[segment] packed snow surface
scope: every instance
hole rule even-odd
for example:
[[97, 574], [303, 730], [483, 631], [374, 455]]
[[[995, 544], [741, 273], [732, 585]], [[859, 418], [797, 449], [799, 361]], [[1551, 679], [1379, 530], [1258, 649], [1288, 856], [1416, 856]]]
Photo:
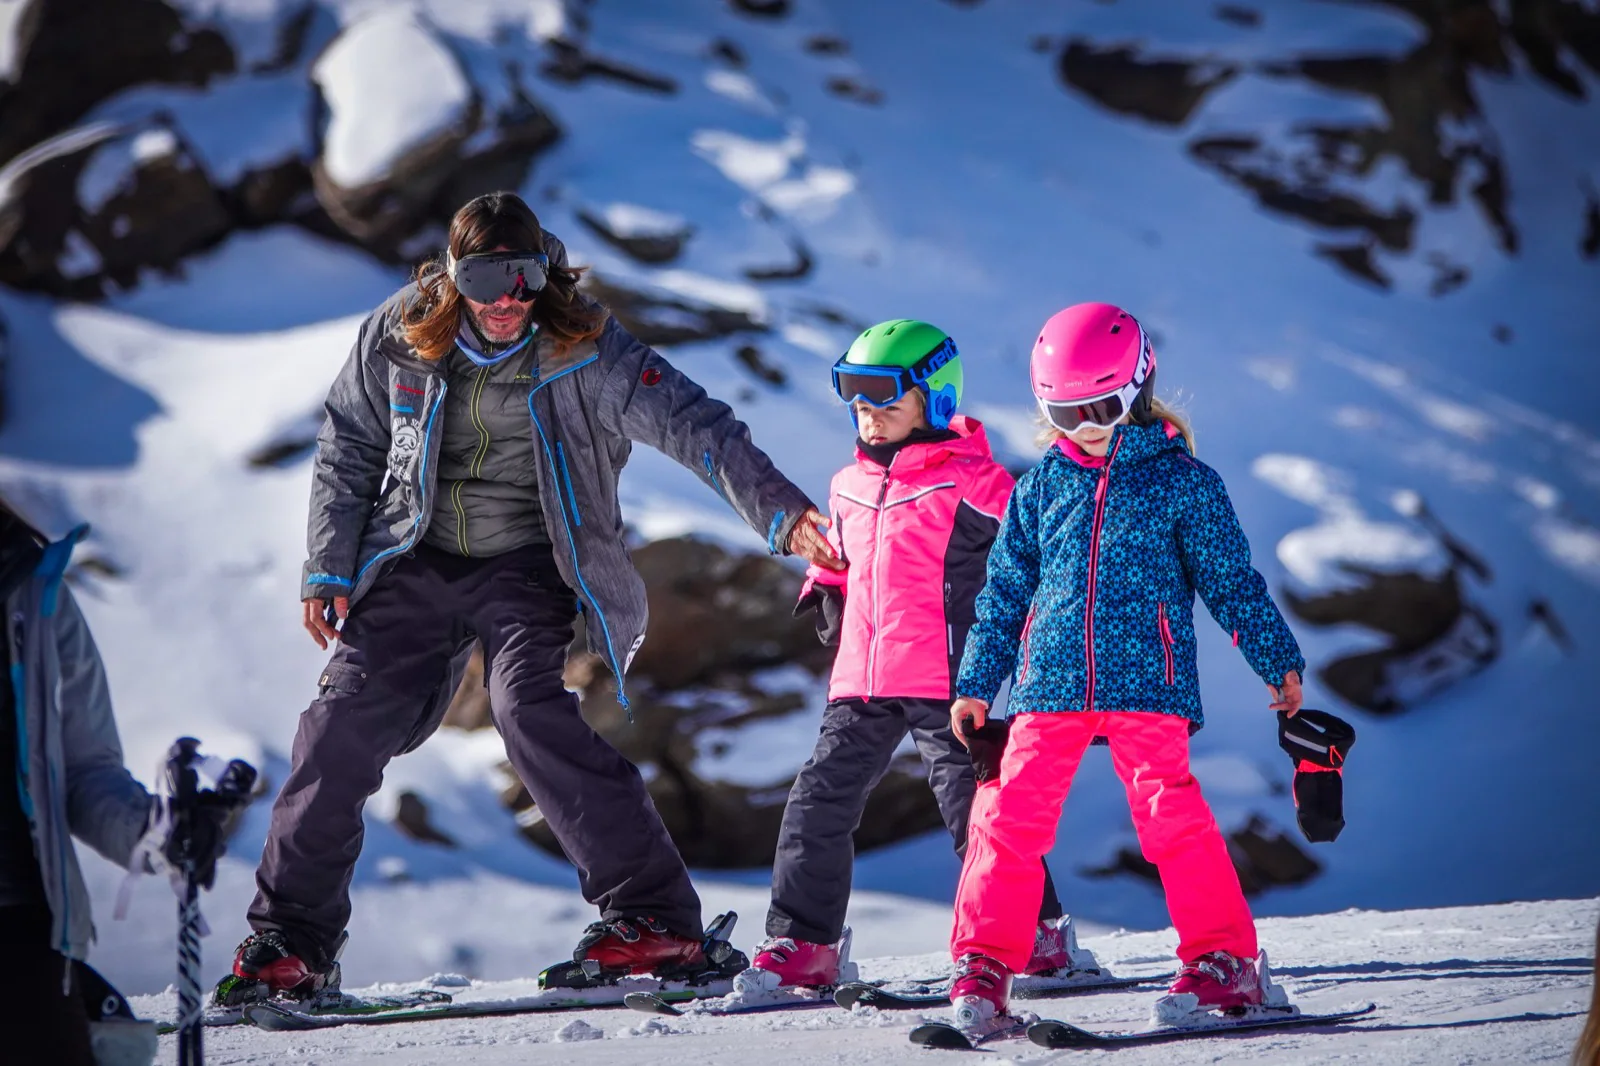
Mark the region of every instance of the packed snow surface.
[[[1597, 899], [1387, 913], [1356, 910], [1318, 916], [1262, 920], [1259, 928], [1277, 980], [1304, 1012], [1330, 1012], [1375, 1003], [1374, 1015], [1334, 1028], [1216, 1036], [1117, 1052], [1117, 1066], [1187, 1066], [1208, 1063], [1338, 1062], [1344, 1066], [1435, 1066], [1447, 1063], [1560, 1063], [1566, 1060], [1582, 1024], [1592, 985]], [[752, 1062], [885, 1064], [942, 1061], [945, 1056], [911, 1047], [905, 1034], [922, 1020], [943, 1020], [949, 1013], [819, 1009], [730, 1017], [649, 1017], [620, 1008], [283, 1034], [236, 1027], [207, 1032], [207, 1060], [220, 1066], [258, 1066], [289, 1062], [325, 1062], [348, 1066], [587, 1064], [594, 1066], [748, 1066]], [[1157, 986], [1052, 999], [1014, 1000], [1015, 1007], [1093, 1029], [1137, 1029], [1147, 1025]], [[1116, 974], [1158, 976], [1173, 968], [1174, 934], [1169, 930], [1084, 936], [1082, 943]], [[859, 958], [863, 979], [903, 980], [947, 973], [948, 957], [936, 949], [934, 923], [927, 926], [929, 953]], [[461, 1002], [510, 1000], [533, 992], [532, 981], [460, 983], [448, 977], [441, 987]], [[997, 1063], [1061, 1063], [1070, 1057], [1023, 1042], [991, 1044]], [[132, 1001], [144, 1015], [170, 1019], [176, 1007], [171, 991]], [[419, 970], [408, 982], [398, 973], [372, 993], [426, 987], [429, 975]], [[174, 1038], [162, 1042], [163, 1063], [173, 1062]], [[641, 1035], [653, 1038], [647, 1050], [635, 1042]]]

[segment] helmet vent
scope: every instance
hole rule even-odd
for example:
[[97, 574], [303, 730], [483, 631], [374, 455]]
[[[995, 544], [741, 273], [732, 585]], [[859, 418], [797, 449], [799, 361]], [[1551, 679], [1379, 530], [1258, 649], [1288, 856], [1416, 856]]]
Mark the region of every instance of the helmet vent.
[[1112, 324], [1109, 331], [1113, 334], [1119, 333], [1121, 328], [1120, 324]]
[[1116, 376], [1116, 372], [1114, 371], [1096, 379], [1095, 384], [1100, 384], [1110, 380]]

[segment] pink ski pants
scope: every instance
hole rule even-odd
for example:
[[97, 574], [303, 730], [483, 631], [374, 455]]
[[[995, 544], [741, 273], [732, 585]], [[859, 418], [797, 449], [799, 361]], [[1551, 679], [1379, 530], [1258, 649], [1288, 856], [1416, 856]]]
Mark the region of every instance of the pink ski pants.
[[1097, 734], [1107, 736], [1115, 770], [1125, 787], [1143, 856], [1158, 867], [1179, 942], [1178, 955], [1185, 963], [1218, 948], [1244, 958], [1257, 955], [1255, 926], [1225, 842], [1189, 768], [1188, 720], [1171, 714], [1116, 712], [1021, 713], [1013, 722], [999, 777], [978, 787], [970, 815], [967, 852], [956, 899], [951, 955], [983, 954], [999, 960], [1013, 972], [1022, 972], [1031, 955], [1042, 891], [1042, 857], [1052, 848], [1064, 800], [1086, 749]]

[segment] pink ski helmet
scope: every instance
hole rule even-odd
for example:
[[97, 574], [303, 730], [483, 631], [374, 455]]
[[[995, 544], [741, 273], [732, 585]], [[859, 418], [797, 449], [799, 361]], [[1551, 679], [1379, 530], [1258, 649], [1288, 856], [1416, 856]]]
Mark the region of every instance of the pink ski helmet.
[[1157, 366], [1152, 346], [1137, 319], [1116, 306], [1103, 303], [1080, 303], [1054, 314], [1042, 327], [1030, 358], [1031, 385], [1046, 418], [1057, 428], [1069, 434], [1085, 424], [1109, 428], [1133, 408], [1142, 388], [1149, 382]]

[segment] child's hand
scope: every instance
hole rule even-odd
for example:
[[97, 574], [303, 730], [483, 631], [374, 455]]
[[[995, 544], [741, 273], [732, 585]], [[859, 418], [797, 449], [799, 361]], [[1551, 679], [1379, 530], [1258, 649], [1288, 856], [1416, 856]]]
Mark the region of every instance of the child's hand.
[[1277, 701], [1270, 705], [1270, 709], [1286, 711], [1289, 717], [1293, 717], [1301, 708], [1303, 700], [1301, 682], [1298, 672], [1290, 671], [1284, 676], [1282, 687], [1268, 686], [1270, 692]]
[[963, 697], [954, 702], [951, 709], [951, 723], [953, 732], [962, 745], [970, 748], [968, 736], [985, 725], [988, 706], [984, 701], [973, 698]]

